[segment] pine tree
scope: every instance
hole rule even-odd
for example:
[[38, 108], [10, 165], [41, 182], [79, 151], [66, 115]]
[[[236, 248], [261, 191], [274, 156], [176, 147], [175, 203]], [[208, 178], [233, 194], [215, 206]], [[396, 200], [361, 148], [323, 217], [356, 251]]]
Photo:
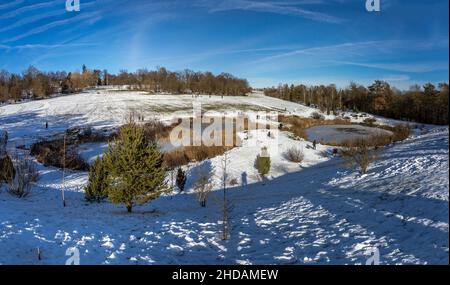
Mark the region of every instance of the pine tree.
[[111, 201], [116, 204], [125, 204], [128, 212], [132, 211], [133, 206], [137, 204], [141, 205], [160, 196], [163, 193], [169, 190], [165, 182], [166, 170], [163, 155], [154, 143], [150, 142], [146, 142], [143, 129], [134, 122], [130, 122], [121, 128], [118, 138], [110, 145], [108, 150], [104, 157], [108, 172], [108, 196]]
[[93, 201], [100, 202], [106, 198], [107, 198], [107, 190], [108, 186], [107, 181], [107, 175], [108, 175], [105, 163], [101, 157], [98, 157], [90, 169], [88, 185], [85, 189], [85, 197], [87, 201]]
[[182, 170], [182, 168], [178, 168], [177, 172], [176, 183], [177, 187], [178, 187], [180, 192], [183, 192], [186, 182], [187, 179], [185, 171]]
[[271, 166], [271, 160], [267, 153], [267, 149], [265, 148], [263, 148], [262, 153], [262, 155], [258, 155], [256, 159], [255, 166], [261, 176], [263, 177], [269, 173]]

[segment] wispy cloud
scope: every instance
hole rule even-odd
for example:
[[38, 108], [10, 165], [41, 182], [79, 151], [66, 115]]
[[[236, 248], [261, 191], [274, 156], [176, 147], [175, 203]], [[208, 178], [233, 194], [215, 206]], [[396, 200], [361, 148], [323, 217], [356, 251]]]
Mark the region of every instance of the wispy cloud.
[[405, 51], [418, 51], [431, 50], [437, 48], [448, 48], [448, 39], [442, 39], [440, 40], [436, 40], [431, 43], [423, 43], [423, 41], [409, 40], [390, 40], [372, 41], [350, 42], [335, 44], [297, 49], [262, 58], [254, 62], [255, 63], [269, 62], [294, 57], [312, 58], [339, 63], [345, 62], [346, 59], [351, 58], [373, 58], [385, 54], [392, 54], [402, 50]]
[[419, 73], [437, 71], [449, 70], [448, 62], [426, 62], [404, 63], [366, 63], [360, 62], [342, 61], [338, 63], [348, 65], [371, 68], [383, 70], [395, 71], [400, 72]]
[[44, 32], [53, 28], [71, 24], [79, 22], [85, 20], [93, 19], [97, 19], [101, 16], [99, 12], [90, 12], [92, 13], [87, 13], [81, 14], [71, 18], [65, 19], [60, 20], [52, 22], [36, 28], [24, 33], [20, 34], [8, 39], [4, 40], [3, 43], [13, 42], [30, 36]]
[[0, 27], [0, 32], [3, 32], [17, 28], [19, 28], [25, 25], [37, 22], [38, 21], [52, 17], [60, 16], [65, 14], [67, 12], [63, 9], [53, 11], [24, 18], [17, 21], [10, 25], [2, 27]]
[[10, 8], [18, 5], [23, 3], [25, 1], [23, 0], [14, 0], [16, 1], [12, 1], [8, 3], [2, 4], [0, 4], [0, 10], [2, 10]]
[[0, 49], [9, 50], [23, 50], [28, 49], [26, 50], [37, 49], [54, 49], [58, 48], [77, 47], [89, 46], [93, 46], [96, 44], [88, 43], [71, 43], [67, 44], [61, 43], [63, 44], [50, 44], [52, 45], [46, 44], [34, 44], [16, 45], [12, 46], [6, 45], [0, 45]]
[[[0, 32], [3, 32], [23, 27], [23, 26], [27, 25], [43, 20], [54, 17], [58, 17], [63, 15], [67, 15], [67, 11], [63, 8], [59, 8], [59, 9], [51, 11], [47, 11], [30, 16], [22, 18], [7, 26], [1, 27], [0, 28]], [[96, 3], [95, 1], [93, 2], [83, 3], [83, 9], [84, 9], [91, 6]]]
[[323, 4], [323, 1], [296, 1], [274, 2], [247, 0], [225, 0], [217, 1], [199, 0], [196, 5], [208, 8], [211, 13], [235, 10], [239, 10], [259, 12], [272, 13], [297, 16], [320, 22], [336, 23], [340, 23], [344, 21], [344, 19], [328, 14], [310, 10], [298, 7], [302, 5], [313, 4]]
[[34, 4], [26, 6], [21, 7], [12, 11], [5, 13], [2, 15], [0, 15], [0, 20], [12, 18], [19, 16], [25, 13], [39, 9], [51, 7], [55, 5], [61, 4], [61, 1], [55, 0], [52, 1]]

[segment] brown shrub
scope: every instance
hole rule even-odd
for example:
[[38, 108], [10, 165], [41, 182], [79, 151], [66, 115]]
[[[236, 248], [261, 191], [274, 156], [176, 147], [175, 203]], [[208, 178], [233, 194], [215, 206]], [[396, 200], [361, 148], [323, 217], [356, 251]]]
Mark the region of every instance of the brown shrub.
[[31, 154], [41, 163], [46, 166], [52, 166], [60, 168], [63, 168], [64, 166], [69, 169], [76, 170], [85, 171], [89, 170], [89, 165], [71, 148], [66, 141], [66, 147], [65, 158], [64, 155], [64, 139], [58, 139], [51, 141], [45, 141], [36, 143], [31, 146]]
[[356, 139], [352, 140], [350, 144], [342, 149], [342, 154], [348, 166], [355, 166], [359, 168], [360, 174], [365, 174], [370, 164], [377, 159], [376, 152], [372, 150], [368, 140], [366, 139]]
[[166, 125], [161, 122], [156, 120], [153, 120], [143, 125], [145, 139], [150, 142], [151, 141], [156, 141], [159, 139], [165, 139], [169, 137], [170, 133], [170, 132], [176, 125], [177, 124], [167, 125]]
[[304, 158], [304, 154], [302, 150], [299, 148], [295, 147], [291, 147], [286, 151], [284, 155], [286, 159], [292, 162], [298, 163], [302, 162]]
[[185, 165], [189, 163], [189, 159], [186, 155], [182, 149], [178, 149], [165, 153], [164, 155], [164, 159], [166, 164], [169, 169], [174, 169], [181, 166]]

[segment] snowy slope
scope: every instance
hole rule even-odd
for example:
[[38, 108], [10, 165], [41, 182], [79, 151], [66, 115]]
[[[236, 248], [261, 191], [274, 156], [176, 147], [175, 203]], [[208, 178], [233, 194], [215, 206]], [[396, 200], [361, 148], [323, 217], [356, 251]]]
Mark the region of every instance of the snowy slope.
[[[324, 157], [322, 152], [330, 149], [320, 145], [314, 151], [308, 142], [292, 140], [286, 133], [279, 134], [278, 152], [272, 155], [272, 168], [267, 181], [260, 181], [253, 164], [259, 148], [253, 146], [253, 142], [271, 143], [267, 135], [258, 136], [251, 131], [243, 146], [227, 152], [229, 178], [235, 178], [240, 185], [228, 191], [233, 207], [231, 216], [233, 225], [231, 240], [220, 241], [220, 212], [217, 200], [222, 194], [220, 187], [222, 156], [189, 165], [187, 188], [184, 194], [172, 193], [144, 206], [136, 208], [134, 213], [128, 215], [124, 208], [107, 203], [89, 204], [84, 201], [83, 189], [87, 181], [87, 174], [82, 172], [68, 173], [66, 179], [67, 208], [63, 208], [61, 203], [62, 173], [57, 169], [39, 166], [41, 176], [30, 196], [25, 199], [16, 199], [0, 189], [0, 264], [64, 264], [68, 256], [64, 255], [69, 247], [76, 247], [81, 251], [81, 264], [336, 264], [364, 264], [372, 249], [379, 248], [381, 264], [448, 264], [449, 223], [448, 200], [449, 191], [448, 172], [448, 128], [429, 127], [427, 133], [417, 134], [406, 141], [386, 148], [377, 162], [372, 165], [368, 174], [360, 177], [356, 171], [344, 167], [339, 158]], [[201, 97], [161, 95], [145, 95], [140, 93], [103, 90], [98, 94], [94, 92], [0, 107], [0, 128], [9, 131], [10, 148], [63, 131], [69, 127], [85, 124], [95, 127], [116, 126], [121, 124], [130, 110], [137, 109], [148, 117], [156, 116], [168, 120], [176, 116], [190, 114], [193, 100], [235, 111], [230, 105], [252, 105], [309, 116], [315, 109], [256, 94], [246, 97]], [[215, 190], [204, 209], [200, 207], [192, 190], [192, 184], [199, 169], [205, 168], [214, 171]], [[305, 153], [305, 161], [299, 164], [288, 162], [282, 155], [291, 146], [300, 147]], [[86, 145], [82, 153], [87, 157], [95, 156], [97, 147]], [[37, 248], [42, 252], [42, 260], [37, 259]], [[46, 120], [50, 126], [48, 131], [44, 128]]]
[[[233, 229], [230, 241], [221, 241], [218, 236], [220, 229], [219, 209], [212, 196], [206, 208], [200, 208], [192, 193], [162, 197], [148, 205], [136, 208], [136, 213], [127, 214], [122, 207], [109, 204], [86, 204], [81, 189], [87, 179], [84, 173], [71, 173], [68, 178], [67, 208], [63, 208], [60, 201], [61, 173], [53, 169], [42, 169], [42, 177], [31, 197], [20, 201], [4, 192], [0, 194], [0, 264], [64, 264], [66, 248], [75, 246], [80, 250], [82, 264], [256, 264], [363, 264], [369, 255], [368, 251], [375, 247], [379, 248], [381, 264], [414, 263], [448, 264], [448, 128], [413, 138], [388, 149], [366, 176], [360, 177], [353, 171], [343, 168], [339, 159], [331, 159], [296, 172], [280, 176], [264, 183], [254, 183], [229, 190], [229, 196], [234, 208], [232, 212]], [[241, 162], [231, 167], [234, 172], [245, 169]], [[235, 149], [228, 155], [234, 158], [244, 150]], [[38, 262], [36, 251], [39, 246], [43, 259]], [[218, 167], [217, 162], [211, 161], [212, 167]], [[213, 195], [222, 195], [219, 190]]]

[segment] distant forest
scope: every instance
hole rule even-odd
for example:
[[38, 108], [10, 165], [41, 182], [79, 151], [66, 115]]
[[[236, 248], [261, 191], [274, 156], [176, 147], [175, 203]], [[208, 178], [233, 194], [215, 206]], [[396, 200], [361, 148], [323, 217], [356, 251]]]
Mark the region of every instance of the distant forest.
[[[172, 72], [162, 67], [155, 70], [141, 69], [135, 72], [121, 71], [117, 74], [112, 74], [105, 70], [90, 69], [83, 65], [82, 70], [68, 73], [63, 71], [53, 72], [47, 72], [41, 71], [31, 66], [21, 74], [15, 74], [0, 70], [0, 102], [17, 101], [25, 99], [42, 99], [58, 93], [68, 94], [82, 91], [86, 88], [109, 85], [126, 85], [131, 90], [146, 91], [152, 93], [187, 94], [203, 94], [231, 96], [239, 96], [247, 94], [251, 89], [247, 80], [238, 78], [228, 73], [223, 73], [216, 75], [210, 72], [196, 72], [189, 70], [178, 72]], [[353, 83], [347, 88], [339, 89], [334, 85], [321, 86], [289, 85], [280, 85], [276, 87], [264, 89], [265, 95], [320, 108], [323, 112], [330, 114], [345, 110], [360, 111], [396, 119], [423, 123], [448, 125], [449, 83], [442, 83], [436, 86], [430, 83], [420, 86], [416, 85], [411, 87], [409, 91], [400, 91], [392, 87], [386, 82], [377, 80], [371, 85], [367, 87]]]
[[57, 93], [68, 94], [81, 91], [85, 88], [107, 85], [126, 85], [132, 90], [146, 91], [156, 93], [161, 92], [175, 94], [189, 93], [200, 94], [233, 95], [237, 96], [245, 94], [252, 90], [246, 80], [237, 78], [230, 74], [226, 73], [215, 75], [210, 72], [195, 72], [190, 70], [186, 70], [181, 72], [172, 72], [162, 67], [152, 71], [146, 69], [142, 69], [132, 73], [125, 71], [121, 71], [117, 74], [111, 74], [104, 70], [91, 70], [83, 65], [82, 71], [70, 72], [68, 73], [63, 71], [53, 72], [47, 72], [41, 71], [31, 66], [21, 74], [13, 74], [6, 71], [0, 71], [0, 102], [13, 101], [19, 101], [23, 99], [41, 99]]
[[335, 113], [341, 110], [349, 110], [360, 111], [396, 119], [423, 123], [443, 125], [448, 125], [448, 121], [449, 87], [448, 83], [441, 83], [437, 87], [430, 83], [426, 84], [422, 87], [417, 85], [411, 87], [409, 91], [400, 91], [390, 86], [387, 82], [381, 81], [376, 81], [368, 87], [353, 83], [348, 87], [344, 89], [337, 89], [335, 85], [306, 87], [305, 85], [280, 85], [276, 88], [269, 88], [265, 89], [265, 95], [320, 108], [324, 112], [328, 114]]

